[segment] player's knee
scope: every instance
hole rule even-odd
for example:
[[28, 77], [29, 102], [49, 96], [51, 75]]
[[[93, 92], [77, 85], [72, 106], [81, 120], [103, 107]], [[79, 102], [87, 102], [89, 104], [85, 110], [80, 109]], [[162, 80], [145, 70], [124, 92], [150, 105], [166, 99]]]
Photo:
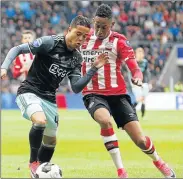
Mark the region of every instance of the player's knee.
[[45, 129], [45, 124], [39, 124], [33, 123], [32, 127], [36, 130], [40, 130], [44, 131]]
[[146, 139], [143, 135], [142, 137], [140, 137], [134, 141], [135, 143], [140, 149], [145, 150], [146, 148]]
[[110, 116], [108, 115], [104, 115], [106, 114], [102, 115], [95, 115], [95, 119], [97, 123], [98, 122], [101, 127], [104, 128], [108, 128], [112, 126], [112, 124], [110, 120]]
[[31, 115], [31, 121], [36, 124], [45, 125], [47, 121], [46, 122], [46, 117], [44, 113], [45, 112], [35, 112], [35, 113]]
[[48, 147], [52, 147], [56, 146], [57, 141], [56, 140], [56, 136], [52, 137], [44, 135], [43, 137], [43, 141], [44, 145]]
[[40, 124], [46, 124], [46, 117], [40, 104], [36, 103], [37, 104], [30, 104], [27, 108], [26, 110], [27, 114], [33, 123]]
[[99, 123], [102, 129], [103, 128], [111, 128], [112, 127], [112, 123], [111, 123], [110, 119], [103, 119], [105, 120], [101, 120]]
[[110, 120], [110, 114], [105, 108], [101, 108], [99, 109], [94, 113], [94, 117], [95, 121], [99, 123], [99, 125], [103, 128], [108, 128], [112, 127], [112, 124]]

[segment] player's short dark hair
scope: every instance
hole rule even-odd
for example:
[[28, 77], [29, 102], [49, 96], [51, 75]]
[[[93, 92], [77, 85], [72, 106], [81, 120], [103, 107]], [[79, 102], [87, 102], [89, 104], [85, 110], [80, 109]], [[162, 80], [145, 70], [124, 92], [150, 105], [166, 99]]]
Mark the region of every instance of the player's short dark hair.
[[112, 10], [110, 6], [106, 4], [101, 4], [97, 9], [95, 15], [96, 16], [100, 17], [105, 18], [111, 19], [112, 17]]
[[22, 38], [24, 34], [31, 34], [35, 40], [36, 36], [36, 33], [34, 31], [30, 30], [23, 30], [22, 33]]
[[76, 27], [78, 25], [90, 28], [91, 27], [91, 23], [89, 19], [88, 18], [81, 15], [76, 16], [71, 22], [70, 25], [72, 27]]

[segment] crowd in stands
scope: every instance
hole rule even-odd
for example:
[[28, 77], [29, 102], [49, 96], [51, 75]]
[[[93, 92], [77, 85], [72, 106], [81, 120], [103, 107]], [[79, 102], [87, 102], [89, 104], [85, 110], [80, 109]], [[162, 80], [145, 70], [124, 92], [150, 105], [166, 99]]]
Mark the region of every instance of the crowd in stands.
[[[164, 65], [171, 51], [171, 48], [174, 43], [183, 41], [183, 2], [179, 1], [143, 1], [119, 1], [121, 2], [113, 1], [101, 1], [45, 1], [7, 1], [1, 2], [1, 32], [2, 36], [1, 41], [1, 63], [5, 58], [5, 56], [10, 49], [12, 47], [20, 44], [21, 34], [22, 30], [28, 29], [35, 30], [37, 37], [55, 34], [63, 34], [65, 33], [72, 18], [80, 14], [86, 16], [91, 19], [94, 15], [96, 8], [102, 3], [108, 3], [112, 8], [115, 23], [113, 30], [123, 34], [129, 39], [134, 48], [140, 46], [145, 48], [146, 58], [149, 62], [149, 66], [152, 77], [152, 82], [156, 81], [159, 76]], [[15, 80], [12, 77], [11, 71], [9, 71], [9, 77], [3, 83], [3, 89], [8, 91], [15, 92], [19, 83]], [[59, 91], [65, 92], [70, 91], [67, 79], [66, 79]]]

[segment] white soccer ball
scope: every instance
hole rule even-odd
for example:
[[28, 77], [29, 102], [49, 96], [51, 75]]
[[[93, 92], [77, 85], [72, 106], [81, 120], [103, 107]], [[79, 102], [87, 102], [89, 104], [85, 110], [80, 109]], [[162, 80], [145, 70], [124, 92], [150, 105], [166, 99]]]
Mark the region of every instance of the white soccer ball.
[[62, 178], [62, 172], [61, 168], [57, 165], [52, 163], [46, 162], [44, 163], [43, 163], [38, 167], [36, 171], [36, 176], [37, 174], [36, 178]]

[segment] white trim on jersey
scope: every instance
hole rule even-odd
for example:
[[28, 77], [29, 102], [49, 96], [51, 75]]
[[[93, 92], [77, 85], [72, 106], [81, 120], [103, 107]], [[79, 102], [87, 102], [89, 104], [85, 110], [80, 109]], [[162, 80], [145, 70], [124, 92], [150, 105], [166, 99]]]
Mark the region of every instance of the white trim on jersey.
[[[91, 36], [87, 46], [87, 50], [91, 50], [93, 47], [97, 38], [96, 36]], [[87, 88], [90, 90], [94, 89], [93, 88], [92, 80], [89, 80], [91, 81], [87, 84]], [[88, 63], [86, 63], [86, 73], [92, 66], [92, 64]]]
[[118, 38], [115, 38], [113, 42], [113, 47], [115, 48], [112, 48], [112, 52], [117, 55], [117, 46]]
[[[117, 80], [117, 75], [116, 71], [117, 65], [116, 66], [117, 61], [112, 63], [111, 63], [110, 67], [111, 75], [111, 87], [115, 88], [118, 87]], [[116, 61], [118, 57], [117, 56], [117, 46], [118, 38], [115, 38], [113, 42], [113, 46], [112, 51], [116, 56]], [[112, 59], [114, 59], [113, 57]]]
[[[101, 67], [98, 71], [98, 83], [99, 87], [98, 85], [99, 89], [105, 89], [106, 88], [105, 83], [105, 78], [104, 74], [105, 76], [104, 67], [105, 66]], [[98, 48], [99, 49], [105, 49], [105, 45], [109, 40], [110, 35], [109, 37], [108, 35], [108, 37], [104, 39], [102, 43]]]

